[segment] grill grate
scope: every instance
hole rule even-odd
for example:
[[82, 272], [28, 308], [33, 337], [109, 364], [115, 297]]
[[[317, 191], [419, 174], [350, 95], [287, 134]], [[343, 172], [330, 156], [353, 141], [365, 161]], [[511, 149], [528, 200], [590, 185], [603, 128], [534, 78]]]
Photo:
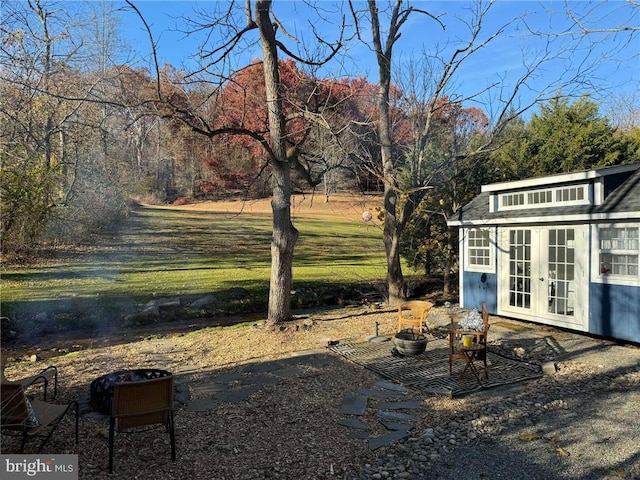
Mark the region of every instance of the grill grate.
[[463, 378], [459, 380], [459, 374], [465, 363], [459, 360], [453, 362], [453, 375], [449, 374], [448, 340], [437, 339], [429, 341], [426, 351], [420, 355], [401, 357], [393, 356], [391, 352], [392, 344], [370, 342], [353, 344], [349, 343], [333, 345], [329, 349], [345, 358], [382, 376], [416, 390], [433, 394], [440, 394], [457, 397], [482, 389], [486, 389], [541, 377], [542, 373], [540, 366], [506, 358], [488, 351], [489, 376], [486, 380], [482, 375], [480, 385], [471, 371], [467, 372]]

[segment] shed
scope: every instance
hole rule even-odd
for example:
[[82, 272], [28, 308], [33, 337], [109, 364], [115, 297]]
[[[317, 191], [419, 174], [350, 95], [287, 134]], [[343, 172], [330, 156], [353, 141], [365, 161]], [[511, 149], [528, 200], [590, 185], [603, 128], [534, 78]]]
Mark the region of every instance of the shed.
[[490, 313], [627, 341], [640, 342], [640, 163], [515, 181], [484, 185], [480, 194], [449, 219], [448, 226], [459, 227], [460, 305], [465, 308], [477, 308], [484, 301]]

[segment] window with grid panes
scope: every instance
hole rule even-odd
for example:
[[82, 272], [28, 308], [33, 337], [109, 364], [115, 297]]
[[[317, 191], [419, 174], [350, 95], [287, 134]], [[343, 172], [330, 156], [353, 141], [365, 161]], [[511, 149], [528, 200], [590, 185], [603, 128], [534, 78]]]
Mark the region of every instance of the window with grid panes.
[[600, 265], [600, 275], [607, 276], [638, 277], [638, 261], [640, 254], [639, 227], [618, 227], [600, 226], [599, 231]]
[[468, 263], [470, 267], [480, 267], [484, 269], [491, 268], [490, 229], [475, 229], [469, 231], [467, 238], [468, 256]]

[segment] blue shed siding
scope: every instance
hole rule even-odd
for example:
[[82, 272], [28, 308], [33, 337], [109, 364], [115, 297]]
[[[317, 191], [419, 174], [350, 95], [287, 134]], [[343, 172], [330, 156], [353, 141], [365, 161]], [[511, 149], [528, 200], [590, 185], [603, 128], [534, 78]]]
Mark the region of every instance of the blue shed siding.
[[600, 335], [640, 343], [640, 286], [630, 286], [595, 283], [591, 283], [589, 305], [589, 332]]
[[486, 304], [487, 311], [492, 314], [497, 312], [497, 274], [463, 271], [463, 290], [464, 294], [462, 307], [468, 309], [480, 309], [483, 302]]

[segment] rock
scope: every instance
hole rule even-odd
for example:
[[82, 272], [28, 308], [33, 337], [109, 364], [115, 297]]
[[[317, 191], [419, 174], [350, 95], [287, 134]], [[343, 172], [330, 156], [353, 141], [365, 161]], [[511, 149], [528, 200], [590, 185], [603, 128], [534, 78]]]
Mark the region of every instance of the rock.
[[155, 306], [151, 305], [153, 306], [148, 306], [143, 310], [139, 314], [144, 317], [157, 316], [161, 313], [158, 306]]
[[180, 298], [176, 297], [171, 298], [163, 298], [155, 299], [150, 301], [146, 304], [145, 309], [156, 307], [157, 308], [163, 308], [180, 306], [181, 304]]
[[426, 428], [421, 435], [421, 438], [435, 438], [435, 434], [433, 428]]
[[543, 374], [551, 376], [555, 375], [558, 371], [558, 367], [557, 363], [553, 362], [546, 362], [542, 364], [542, 370]]
[[249, 296], [249, 291], [246, 289], [242, 287], [232, 287], [227, 290], [227, 293], [232, 296], [237, 297]]
[[147, 324], [151, 323], [154, 319], [158, 318], [160, 314], [159, 308], [155, 306], [148, 306], [143, 311], [129, 314], [124, 317], [123, 322], [123, 326], [128, 327], [137, 325], [142, 324]]
[[189, 307], [198, 309], [205, 308], [209, 306], [214, 305], [217, 301], [216, 297], [213, 295], [208, 295], [206, 296], [198, 299], [189, 304]]
[[525, 349], [521, 347], [518, 347], [513, 349], [514, 353], [517, 358], [522, 358], [524, 357], [526, 353]]

